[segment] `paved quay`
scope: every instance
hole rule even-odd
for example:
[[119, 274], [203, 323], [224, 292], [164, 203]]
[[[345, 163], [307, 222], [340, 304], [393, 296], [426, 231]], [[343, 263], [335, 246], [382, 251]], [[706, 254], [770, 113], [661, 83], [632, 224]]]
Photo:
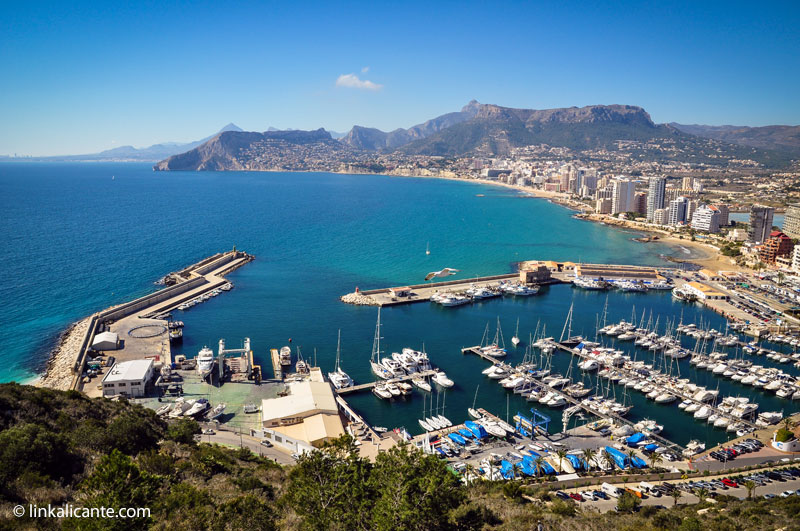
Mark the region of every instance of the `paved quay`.
[[[171, 364], [174, 360], [167, 327], [169, 312], [181, 305], [220, 288], [229, 283], [223, 276], [254, 259], [252, 255], [235, 250], [224, 253], [218, 253], [176, 273], [169, 274], [164, 278], [170, 280], [171, 285], [148, 295], [110, 308], [91, 317], [79, 350], [67, 352], [62, 355], [73, 360], [73, 379], [72, 388], [83, 391], [89, 396], [100, 396], [99, 382], [107, 369], [103, 367], [100, 374], [93, 380], [86, 382], [87, 377], [81, 377], [89, 355], [106, 359], [113, 356], [116, 362], [144, 359], [153, 359], [156, 363]], [[117, 334], [119, 340], [116, 349], [92, 351], [92, 340], [96, 334], [107, 331]]]

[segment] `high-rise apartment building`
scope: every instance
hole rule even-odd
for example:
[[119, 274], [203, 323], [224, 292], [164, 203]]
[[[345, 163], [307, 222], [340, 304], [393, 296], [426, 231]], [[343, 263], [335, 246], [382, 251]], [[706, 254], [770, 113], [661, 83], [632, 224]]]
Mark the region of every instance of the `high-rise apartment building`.
[[655, 211], [664, 207], [665, 201], [665, 194], [666, 178], [662, 177], [651, 177], [649, 181], [648, 190], [646, 212], [647, 221], [653, 222]]
[[751, 208], [750, 215], [750, 224], [748, 233], [748, 237], [750, 241], [757, 244], [765, 242], [772, 231], [774, 208], [766, 206], [754, 204]]

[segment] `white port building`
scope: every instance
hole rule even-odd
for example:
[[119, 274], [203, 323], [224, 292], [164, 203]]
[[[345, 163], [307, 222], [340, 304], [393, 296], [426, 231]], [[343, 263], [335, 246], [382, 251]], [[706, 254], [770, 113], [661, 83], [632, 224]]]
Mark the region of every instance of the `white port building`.
[[102, 381], [102, 389], [104, 397], [116, 396], [134, 397], [141, 397], [145, 395], [145, 389], [153, 374], [153, 367], [154, 363], [152, 359], [140, 359], [121, 362], [116, 363], [105, 375]]

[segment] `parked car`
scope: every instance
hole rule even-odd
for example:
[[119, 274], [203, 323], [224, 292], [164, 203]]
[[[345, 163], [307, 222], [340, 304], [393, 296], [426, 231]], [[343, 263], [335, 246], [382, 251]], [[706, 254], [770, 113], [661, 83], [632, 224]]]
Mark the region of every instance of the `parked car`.
[[565, 493], [566, 492], [560, 491], [556, 491], [555, 495], [559, 498], [562, 499], [566, 500], [570, 499], [570, 496]]

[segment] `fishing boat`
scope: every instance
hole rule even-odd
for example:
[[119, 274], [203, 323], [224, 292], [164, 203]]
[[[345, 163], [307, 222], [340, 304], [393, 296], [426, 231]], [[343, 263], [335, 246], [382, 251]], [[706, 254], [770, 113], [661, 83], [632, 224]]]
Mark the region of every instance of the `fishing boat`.
[[339, 330], [337, 342], [337, 351], [336, 355], [335, 368], [333, 372], [328, 373], [328, 376], [331, 383], [336, 389], [342, 389], [353, 386], [354, 383], [351, 377], [341, 369], [340, 362], [340, 348], [341, 330]]
[[291, 365], [291, 350], [289, 346], [282, 346], [279, 352], [279, 361], [281, 366], [287, 367]]

